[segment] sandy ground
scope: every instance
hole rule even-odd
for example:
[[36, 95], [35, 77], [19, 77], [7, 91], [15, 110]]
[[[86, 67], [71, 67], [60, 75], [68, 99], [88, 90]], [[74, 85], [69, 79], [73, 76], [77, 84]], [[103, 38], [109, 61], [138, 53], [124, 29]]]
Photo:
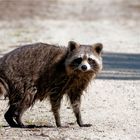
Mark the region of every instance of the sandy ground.
[[46, 101], [36, 103], [34, 107], [28, 110], [23, 117], [24, 122], [27, 124], [35, 124], [39, 127], [32, 129], [24, 129], [10, 128], [4, 119], [4, 114], [7, 109], [7, 101], [3, 100], [3, 97], [0, 101], [0, 139], [4, 140], [11, 139], [16, 140], [23, 139], [27, 140], [31, 139], [60, 140], [136, 140], [140, 140], [140, 61], [140, 4], [139, 0], [107, 0], [109, 1], [101, 0], [89, 0], [85, 1], [79, 0], [76, 1], [72, 0], [45, 1], [34, 0], [34, 2], [23, 0], [19, 1], [15, 0], [10, 1], [6, 0], [0, 0], [0, 56], [15, 48], [14, 45], [19, 45], [36, 42], [44, 42], [63, 45], [67, 45], [68, 40], [74, 40], [81, 43], [90, 44], [96, 42], [102, 42], [104, 45], [104, 53], [103, 57], [104, 67], [103, 71], [96, 80], [92, 82], [88, 89], [88, 92], [84, 94], [82, 105], [82, 115], [84, 122], [91, 123], [93, 126], [89, 128], [79, 128], [75, 121], [75, 118], [69, 105], [64, 98], [62, 105], [61, 113], [62, 125], [70, 127], [66, 128], [56, 128], [55, 125], [53, 116], [48, 102]]

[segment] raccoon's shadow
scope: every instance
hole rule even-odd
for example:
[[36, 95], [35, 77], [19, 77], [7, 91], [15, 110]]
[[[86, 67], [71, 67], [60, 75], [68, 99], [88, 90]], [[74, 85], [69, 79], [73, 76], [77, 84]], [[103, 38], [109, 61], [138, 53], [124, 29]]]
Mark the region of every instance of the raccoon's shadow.
[[47, 125], [27, 125], [23, 128], [55, 128], [55, 126]]
[[[55, 128], [55, 126], [47, 125], [26, 125], [23, 127], [11, 127], [14, 128]], [[2, 128], [9, 127], [11, 126], [6, 125], [8, 126], [5, 125], [1, 127], [4, 127]]]

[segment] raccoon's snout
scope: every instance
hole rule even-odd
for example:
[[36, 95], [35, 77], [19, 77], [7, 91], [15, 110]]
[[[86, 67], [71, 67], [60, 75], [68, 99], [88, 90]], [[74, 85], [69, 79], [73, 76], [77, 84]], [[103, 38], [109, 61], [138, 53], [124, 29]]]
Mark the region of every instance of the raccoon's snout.
[[79, 70], [83, 71], [84, 72], [91, 70], [91, 67], [89, 63], [85, 60], [85, 61], [82, 62], [79, 66]]
[[81, 68], [84, 72], [85, 71], [87, 70], [87, 66], [86, 65], [82, 65]]

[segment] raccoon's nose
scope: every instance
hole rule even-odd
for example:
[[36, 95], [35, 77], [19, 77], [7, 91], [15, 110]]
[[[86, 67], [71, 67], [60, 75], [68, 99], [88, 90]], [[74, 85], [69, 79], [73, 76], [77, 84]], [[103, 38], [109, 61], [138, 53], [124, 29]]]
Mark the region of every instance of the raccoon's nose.
[[81, 68], [84, 72], [85, 71], [87, 70], [87, 66], [86, 65], [82, 65]]

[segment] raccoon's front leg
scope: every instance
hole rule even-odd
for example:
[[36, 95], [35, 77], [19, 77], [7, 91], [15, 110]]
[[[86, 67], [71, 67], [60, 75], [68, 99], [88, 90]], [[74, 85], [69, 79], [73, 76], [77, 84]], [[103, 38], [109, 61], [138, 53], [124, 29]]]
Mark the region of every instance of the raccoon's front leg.
[[80, 108], [81, 104], [81, 94], [75, 94], [77, 93], [72, 94], [74, 93], [69, 93], [68, 95], [70, 99], [71, 105], [72, 105], [73, 111], [76, 117], [78, 125], [81, 127], [89, 127], [93, 125], [90, 124], [83, 124], [83, 121], [82, 120]]
[[57, 96], [59, 95], [54, 95], [54, 94], [50, 96], [50, 100], [52, 108], [52, 111], [55, 119], [56, 125], [57, 127], [61, 127], [60, 114], [60, 109], [61, 101], [62, 97]]

